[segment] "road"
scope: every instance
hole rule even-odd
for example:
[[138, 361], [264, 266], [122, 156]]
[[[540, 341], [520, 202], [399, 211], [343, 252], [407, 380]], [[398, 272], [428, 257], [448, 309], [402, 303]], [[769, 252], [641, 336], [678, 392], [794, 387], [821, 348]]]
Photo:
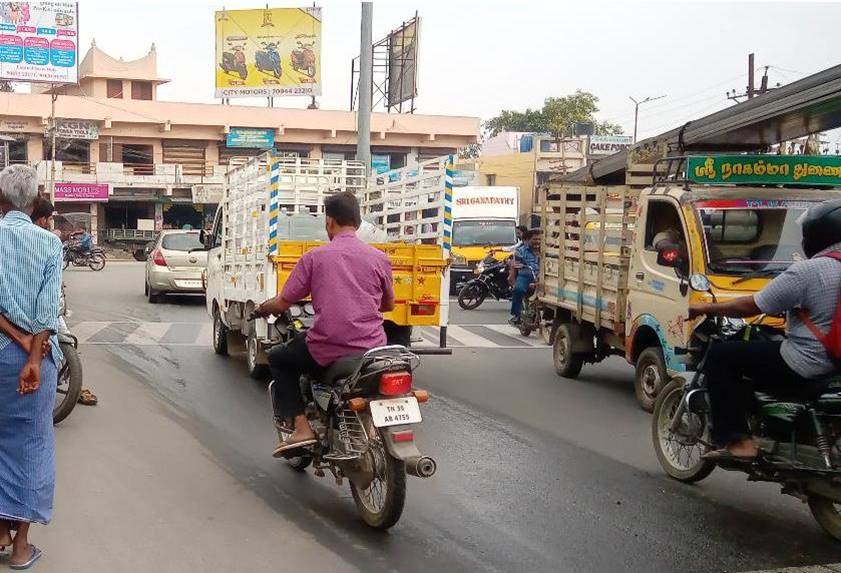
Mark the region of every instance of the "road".
[[437, 459], [440, 472], [431, 480], [410, 479], [407, 505], [401, 522], [387, 534], [368, 530], [358, 521], [349, 491], [310, 473], [298, 475], [270, 456], [274, 442], [266, 384], [249, 380], [242, 360], [215, 356], [209, 346], [209, 324], [201, 298], [175, 297], [155, 306], [144, 301], [142, 264], [113, 264], [101, 273], [72, 269], [66, 272], [71, 321], [81, 339], [86, 379], [102, 399], [98, 408], [78, 408], [57, 429], [59, 476], [54, 524], [35, 533], [46, 550], [42, 571], [164, 571], [289, 569], [302, 563], [317, 569], [380, 571], [635, 571], [692, 572], [741, 571], [841, 561], [841, 546], [828, 539], [812, 520], [805, 506], [768, 485], [746, 483], [742, 476], [721, 471], [692, 487], [665, 478], [650, 445], [650, 417], [635, 405], [630, 368], [618, 359], [585, 368], [578, 381], [556, 377], [548, 348], [523, 340], [505, 326], [506, 306], [488, 303], [477, 311], [453, 313], [455, 353], [449, 357], [424, 357], [415, 384], [432, 392], [417, 439], [423, 451]]

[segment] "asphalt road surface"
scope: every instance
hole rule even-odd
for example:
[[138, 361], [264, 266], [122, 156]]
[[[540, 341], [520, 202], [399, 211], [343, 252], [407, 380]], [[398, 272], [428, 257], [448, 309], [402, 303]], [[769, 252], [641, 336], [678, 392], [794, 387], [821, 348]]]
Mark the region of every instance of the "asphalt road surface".
[[[779, 494], [775, 486], [747, 483], [741, 475], [717, 471], [702, 483], [690, 487], [667, 479], [659, 468], [650, 443], [650, 417], [635, 404], [630, 367], [618, 358], [585, 369], [577, 381], [556, 377], [549, 349], [505, 326], [506, 305], [492, 302], [473, 312], [452, 312], [452, 357], [424, 357], [415, 384], [432, 392], [417, 438], [422, 451], [438, 460], [439, 473], [430, 480], [409, 479], [407, 504], [401, 522], [386, 534], [368, 529], [358, 520], [348, 487], [338, 488], [332, 479], [298, 474], [270, 456], [275, 440], [265, 383], [249, 380], [242, 359], [215, 356], [210, 347], [210, 326], [202, 299], [178, 296], [152, 306], [143, 298], [143, 265], [111, 263], [102, 273], [71, 269], [66, 273], [72, 326], [81, 340], [86, 379], [102, 399], [97, 409], [79, 408], [56, 430], [60, 453], [56, 520], [40, 534], [50, 555], [43, 566], [56, 571], [107, 570], [108, 559], [121, 561], [120, 571], [234, 570], [239, 571], [287, 570], [301, 565], [318, 570], [410, 571], [627, 571], [700, 572], [753, 570], [841, 561], [841, 545], [824, 536], [802, 503]], [[112, 465], [127, 475], [146, 471], [150, 477], [133, 488], [112, 488], [121, 475]], [[70, 543], [86, 521], [99, 524], [94, 533]], [[78, 478], [80, 459], [98, 468]], [[421, 333], [428, 344], [436, 333]]]

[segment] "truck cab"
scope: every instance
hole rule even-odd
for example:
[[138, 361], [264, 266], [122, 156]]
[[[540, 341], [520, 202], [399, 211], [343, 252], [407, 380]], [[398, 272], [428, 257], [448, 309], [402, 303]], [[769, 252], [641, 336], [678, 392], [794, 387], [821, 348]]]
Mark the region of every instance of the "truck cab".
[[472, 277], [474, 268], [491, 251], [495, 251], [494, 257], [502, 261], [509, 255], [501, 249], [513, 246], [516, 242], [516, 228], [518, 216], [519, 187], [504, 187], [466, 186], [454, 188], [452, 209], [453, 219], [452, 242], [452, 253], [453, 261], [450, 272], [450, 283], [453, 288]]

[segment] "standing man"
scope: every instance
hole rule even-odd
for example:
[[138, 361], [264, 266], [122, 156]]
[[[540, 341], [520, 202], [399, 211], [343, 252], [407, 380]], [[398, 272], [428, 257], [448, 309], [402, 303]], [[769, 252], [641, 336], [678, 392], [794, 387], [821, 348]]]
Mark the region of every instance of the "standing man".
[[538, 254], [540, 242], [540, 229], [532, 229], [525, 234], [523, 244], [515, 251], [514, 261], [511, 266], [509, 278], [513, 285], [510, 324], [517, 325], [521, 322], [520, 316], [524, 299], [527, 295], [531, 285], [537, 282], [539, 267], [539, 259]]
[[294, 419], [294, 433], [274, 450], [274, 456], [279, 457], [283, 452], [315, 443], [316, 436], [305, 414], [305, 406], [298, 383], [302, 373], [317, 374], [343, 357], [363, 354], [370, 349], [386, 344], [382, 313], [394, 310], [391, 264], [385, 254], [359, 240], [355, 234], [361, 223], [360, 207], [356, 198], [350, 191], [329, 196], [325, 201], [326, 228], [330, 243], [305, 253], [296, 265], [279, 296], [264, 302], [255, 309], [256, 316], [280, 315], [292, 305], [310, 295], [316, 314], [314, 324], [306, 334], [272, 350], [268, 358], [274, 381], [270, 386], [276, 426]]
[[[28, 536], [31, 522], [48, 524], [52, 516], [55, 475], [54, 444], [52, 418], [57, 382], [57, 365], [62, 359], [56, 336], [61, 281], [62, 247], [58, 237], [32, 224], [30, 214], [39, 189], [35, 169], [21, 165], [12, 165], [0, 172], [0, 198], [5, 216], [0, 222], [0, 312], [7, 321], [32, 337], [29, 349], [0, 332], [0, 547], [13, 546], [9, 565], [14, 569], [29, 568], [41, 555], [41, 550], [29, 543]], [[17, 534], [11, 538], [11, 521], [16, 523]]]

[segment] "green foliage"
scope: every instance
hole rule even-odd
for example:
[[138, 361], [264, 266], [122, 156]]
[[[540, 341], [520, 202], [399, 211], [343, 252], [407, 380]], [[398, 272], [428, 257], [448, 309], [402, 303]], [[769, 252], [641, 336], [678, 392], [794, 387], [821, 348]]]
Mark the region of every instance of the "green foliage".
[[559, 137], [571, 135], [573, 125], [578, 122], [594, 122], [597, 135], [615, 135], [623, 133], [621, 126], [609, 122], [596, 120], [595, 115], [599, 110], [597, 97], [588, 91], [576, 90], [575, 94], [559, 97], [550, 97], [545, 100], [542, 109], [536, 110], [528, 108], [523, 111], [502, 110], [499, 115], [484, 122], [483, 126], [488, 136], [492, 137], [504, 131], [535, 132], [547, 132]]
[[458, 157], [461, 159], [474, 159], [479, 157], [481, 153], [481, 143], [476, 142], [468, 145], [458, 150]]

